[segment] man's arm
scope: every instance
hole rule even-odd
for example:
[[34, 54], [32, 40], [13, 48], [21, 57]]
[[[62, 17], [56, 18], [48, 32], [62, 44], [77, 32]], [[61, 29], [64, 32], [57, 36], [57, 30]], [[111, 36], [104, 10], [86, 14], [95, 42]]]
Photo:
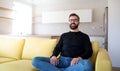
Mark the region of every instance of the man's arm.
[[52, 56], [56, 56], [57, 57], [61, 51], [62, 49], [63, 43], [63, 39], [62, 34], [61, 36], [58, 43], [53, 51], [53, 52]]
[[85, 51], [84, 54], [83, 54], [80, 56], [84, 59], [87, 59], [92, 56], [93, 50], [92, 49], [92, 45], [90, 41], [89, 36], [86, 36], [85, 39], [84, 43], [84, 47]]
[[53, 65], [57, 65], [59, 62], [57, 57], [61, 51], [63, 43], [61, 42], [63, 42], [62, 37], [63, 36], [61, 36], [59, 41], [55, 48], [51, 57], [50, 58], [50, 63]]

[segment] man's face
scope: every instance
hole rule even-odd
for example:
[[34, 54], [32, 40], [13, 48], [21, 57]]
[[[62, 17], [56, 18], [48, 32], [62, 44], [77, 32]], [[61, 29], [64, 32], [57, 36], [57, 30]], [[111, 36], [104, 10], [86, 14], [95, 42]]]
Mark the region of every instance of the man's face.
[[79, 25], [79, 21], [77, 17], [75, 16], [71, 16], [69, 19], [69, 27], [73, 30], [77, 29]]

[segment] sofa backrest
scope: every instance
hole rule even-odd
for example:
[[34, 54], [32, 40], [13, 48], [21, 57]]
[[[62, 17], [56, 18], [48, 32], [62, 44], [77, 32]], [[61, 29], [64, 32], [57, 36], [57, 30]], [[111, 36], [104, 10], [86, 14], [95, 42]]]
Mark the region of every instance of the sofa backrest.
[[24, 39], [17, 37], [1, 36], [0, 37], [0, 57], [8, 57], [12, 58], [19, 59], [21, 58], [22, 50], [24, 45], [25, 39]]
[[[56, 46], [56, 45], [58, 41], [57, 39], [47, 39], [43, 38], [31, 37], [26, 37], [25, 39], [25, 43], [22, 56], [22, 59], [31, 59], [37, 56], [50, 57], [51, 56], [55, 46]], [[91, 41], [92, 44], [93, 54], [89, 59], [95, 64], [96, 58], [99, 48], [99, 42], [97, 41]]]
[[23, 50], [22, 59], [31, 59], [37, 56], [48, 57], [50, 57], [52, 54], [53, 50], [56, 45], [58, 41], [57, 39], [49, 39], [34, 37], [26, 37], [25, 40], [25, 45]]
[[91, 57], [89, 58], [93, 64], [95, 64], [97, 55], [99, 48], [99, 42], [97, 41], [91, 41], [92, 45], [93, 53]]

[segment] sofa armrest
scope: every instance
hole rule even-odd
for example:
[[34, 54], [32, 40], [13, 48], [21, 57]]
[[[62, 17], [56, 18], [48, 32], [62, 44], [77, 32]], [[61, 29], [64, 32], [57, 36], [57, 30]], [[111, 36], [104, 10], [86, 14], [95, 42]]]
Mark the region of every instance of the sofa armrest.
[[95, 67], [95, 71], [112, 71], [112, 64], [107, 51], [105, 50], [107, 49], [101, 48], [100, 48], [97, 55]]

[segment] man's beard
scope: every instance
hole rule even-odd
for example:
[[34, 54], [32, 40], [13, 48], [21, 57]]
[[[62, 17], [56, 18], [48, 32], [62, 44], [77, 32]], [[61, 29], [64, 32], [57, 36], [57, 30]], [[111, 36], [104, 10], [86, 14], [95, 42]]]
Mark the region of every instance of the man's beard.
[[78, 28], [78, 25], [74, 24], [76, 23], [72, 23], [68, 26], [73, 30], [74, 30]]

